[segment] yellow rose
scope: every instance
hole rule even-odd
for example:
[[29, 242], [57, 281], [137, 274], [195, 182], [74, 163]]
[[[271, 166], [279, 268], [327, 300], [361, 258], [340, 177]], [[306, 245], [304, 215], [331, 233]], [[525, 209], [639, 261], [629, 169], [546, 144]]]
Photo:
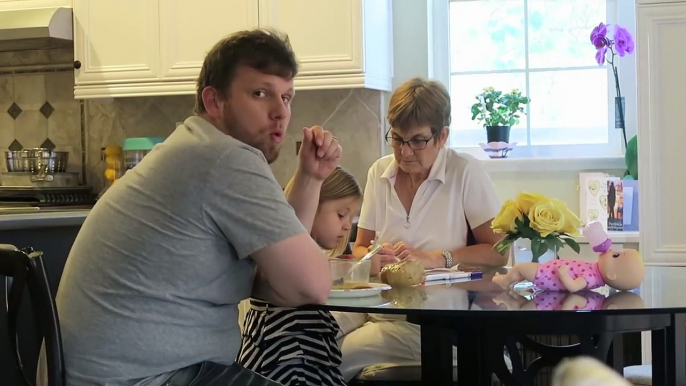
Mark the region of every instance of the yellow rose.
[[528, 215], [530, 222], [530, 227], [539, 232], [542, 237], [545, 237], [554, 232], [558, 232], [562, 230], [566, 223], [564, 208], [552, 200], [545, 200], [537, 203], [531, 208]]
[[549, 201], [549, 198], [540, 194], [533, 193], [521, 192], [515, 199], [520, 212], [528, 214], [534, 205], [540, 202]]
[[494, 233], [502, 233], [515, 232], [517, 228], [516, 229], [515, 219], [519, 219], [522, 220], [523, 216], [519, 210], [516, 202], [512, 200], [507, 200], [503, 205], [498, 215], [494, 219], [491, 224], [491, 228], [493, 229]]
[[552, 199], [553, 203], [562, 210], [565, 218], [565, 223], [561, 230], [563, 232], [568, 234], [572, 236], [579, 236], [579, 229], [581, 226], [581, 222], [577, 215], [573, 212], [567, 207], [566, 203], [557, 199]]

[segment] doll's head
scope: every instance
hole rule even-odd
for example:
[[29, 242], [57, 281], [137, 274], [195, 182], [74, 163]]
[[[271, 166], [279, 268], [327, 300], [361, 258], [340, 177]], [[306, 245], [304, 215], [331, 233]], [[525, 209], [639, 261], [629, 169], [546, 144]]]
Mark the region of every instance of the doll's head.
[[600, 255], [598, 262], [599, 270], [606, 284], [618, 290], [630, 290], [638, 287], [644, 279], [645, 272], [642, 258], [639, 252], [633, 249], [625, 249], [618, 251], [610, 249]]

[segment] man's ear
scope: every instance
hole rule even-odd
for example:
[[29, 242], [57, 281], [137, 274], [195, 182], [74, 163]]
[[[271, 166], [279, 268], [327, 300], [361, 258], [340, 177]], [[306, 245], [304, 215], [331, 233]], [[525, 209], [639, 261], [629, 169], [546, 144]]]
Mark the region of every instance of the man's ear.
[[202, 98], [206, 113], [209, 117], [214, 118], [218, 118], [221, 113], [221, 104], [222, 98], [218, 90], [210, 86], [206, 86], [202, 91]]

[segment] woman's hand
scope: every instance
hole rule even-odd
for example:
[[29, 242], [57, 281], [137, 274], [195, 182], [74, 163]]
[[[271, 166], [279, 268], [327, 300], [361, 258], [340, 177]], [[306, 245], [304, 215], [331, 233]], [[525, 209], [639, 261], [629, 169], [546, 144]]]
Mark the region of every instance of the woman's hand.
[[408, 259], [421, 262], [425, 269], [441, 268], [445, 268], [445, 260], [440, 252], [427, 252], [414, 248], [403, 242], [398, 242], [394, 247], [395, 255], [400, 261]]
[[370, 273], [372, 276], [376, 276], [384, 266], [394, 263], [399, 261], [395, 254], [395, 250], [393, 245], [389, 243], [383, 243], [382, 248], [378, 253], [371, 258], [371, 269]]

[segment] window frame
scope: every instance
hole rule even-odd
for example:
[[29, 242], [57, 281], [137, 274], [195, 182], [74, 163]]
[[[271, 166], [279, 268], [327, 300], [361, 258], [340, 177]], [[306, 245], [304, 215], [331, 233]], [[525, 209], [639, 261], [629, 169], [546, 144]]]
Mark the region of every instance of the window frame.
[[[608, 144], [588, 145], [584, 144], [572, 145], [521, 146], [507, 158], [499, 161], [508, 161], [547, 158], [552, 159], [561, 158], [565, 159], [594, 158], [607, 161], [608, 158], [618, 159], [624, 156], [624, 148], [621, 130], [614, 128], [614, 100], [616, 95], [611, 67], [607, 62], [604, 66], [608, 74]], [[451, 79], [450, 26], [450, 3], [461, 1], [489, 1], [485, 0], [429, 0], [429, 77], [440, 81], [450, 90]], [[617, 64], [623, 98], [625, 98], [625, 125], [627, 129], [627, 140], [636, 135], [637, 112], [636, 99], [636, 52], [617, 60]], [[606, 0], [608, 24], [617, 23], [627, 28], [632, 35], [636, 36], [635, 0]], [[481, 159], [488, 159], [479, 146], [462, 147], [449, 145], [461, 152], [471, 153]], [[475, 71], [474, 74], [487, 73], [522, 72], [523, 71]], [[589, 41], [589, 55], [593, 54]], [[525, 73], [540, 71], [527, 69]], [[484, 142], [486, 142], [486, 134], [484, 128]], [[568, 68], [558, 68], [554, 70], [563, 70]]]

